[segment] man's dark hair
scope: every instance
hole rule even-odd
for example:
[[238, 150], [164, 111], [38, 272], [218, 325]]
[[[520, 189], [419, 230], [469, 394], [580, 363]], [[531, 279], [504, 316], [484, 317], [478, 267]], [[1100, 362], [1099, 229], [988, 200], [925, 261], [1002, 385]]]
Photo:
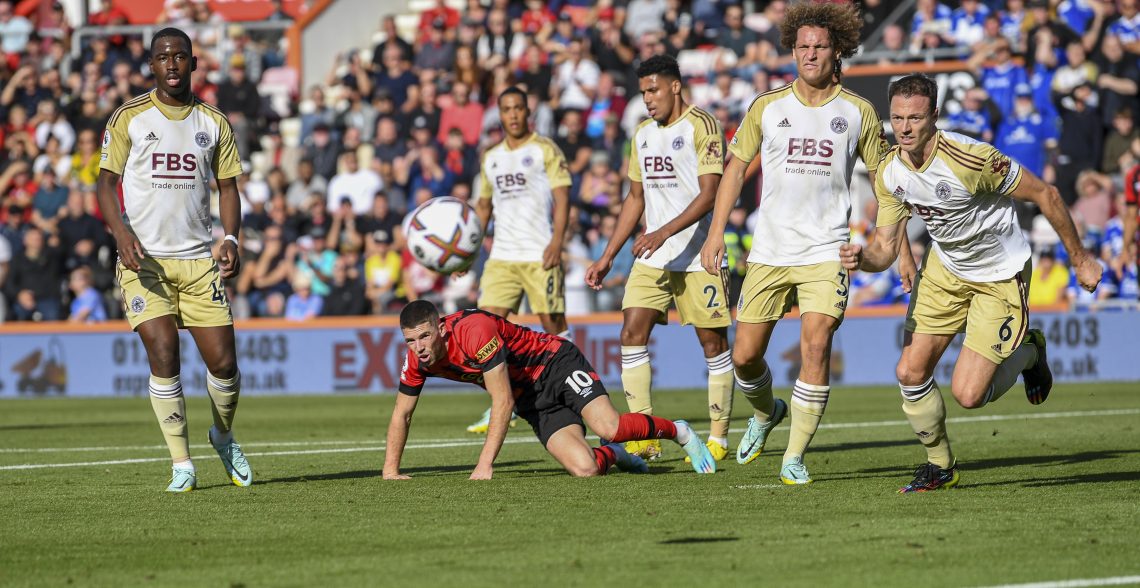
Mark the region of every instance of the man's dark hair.
[[193, 49], [192, 42], [189, 36], [183, 31], [174, 27], [167, 27], [158, 31], [152, 38], [150, 49], [152, 55], [155, 51], [156, 45], [159, 40], [163, 38], [177, 38], [182, 39], [186, 43], [188, 50], [192, 53]]
[[424, 323], [437, 323], [439, 319], [439, 314], [434, 304], [429, 301], [423, 300], [417, 300], [409, 303], [403, 308], [400, 314], [400, 325], [401, 329], [412, 329]]
[[638, 66], [637, 75], [639, 79], [654, 75], [663, 75], [677, 80], [681, 80], [681, 75], [678, 63], [675, 58], [666, 54], [661, 54], [652, 56], [644, 61]]
[[516, 86], [510, 86], [500, 93], [497, 99], [497, 104], [501, 105], [502, 100], [507, 96], [512, 95], [518, 95], [523, 101], [524, 106], [529, 109], [528, 96], [523, 90]]
[[936, 110], [937, 96], [937, 84], [932, 78], [920, 73], [914, 73], [903, 77], [890, 83], [888, 89], [888, 103], [897, 95], [907, 98], [915, 96], [924, 96], [930, 99], [930, 114]]

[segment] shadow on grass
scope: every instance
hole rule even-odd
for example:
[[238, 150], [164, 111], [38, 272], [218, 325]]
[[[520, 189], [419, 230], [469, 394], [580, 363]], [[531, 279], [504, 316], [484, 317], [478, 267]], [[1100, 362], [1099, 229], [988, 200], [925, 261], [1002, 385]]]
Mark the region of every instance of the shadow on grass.
[[970, 487], [1017, 485], [1029, 488], [1035, 488], [1100, 483], [1131, 482], [1140, 481], [1140, 471], [1128, 471], [1126, 472], [1104, 472], [1100, 473], [1063, 476], [1052, 478], [1041, 478], [1025, 479], [969, 484]]
[[[257, 485], [265, 484], [309, 482], [371, 478], [382, 476], [382, 469], [374, 469], [306, 475], [269, 479], [257, 482]], [[475, 464], [463, 465], [431, 466], [407, 468], [402, 468], [401, 473], [412, 476], [432, 477], [438, 475], [453, 474], [459, 472], [469, 473], [475, 469]], [[495, 463], [496, 469], [523, 466], [539, 462], [541, 460], [524, 460]]]
[[665, 545], [682, 545], [708, 543], [735, 542], [740, 540], [736, 537], [682, 537], [657, 542], [658, 544]]
[[[1140, 453], [1140, 450], [1102, 450], [1060, 455], [1019, 456], [984, 459], [973, 461], [960, 461], [959, 466], [964, 476], [971, 479], [970, 472], [998, 469], [1025, 467], [1071, 466], [1105, 460], [1123, 458]], [[1140, 481], [1140, 472], [1127, 471], [1084, 474], [1070, 474], [1049, 478], [1037, 477], [976, 483], [964, 477], [962, 488], [975, 487], [1017, 485], [1024, 487], [1044, 487], [1093, 483], [1104, 483]], [[871, 479], [882, 478], [905, 478], [913, 473], [915, 465], [895, 465], [839, 473], [825, 478], [831, 480]]]

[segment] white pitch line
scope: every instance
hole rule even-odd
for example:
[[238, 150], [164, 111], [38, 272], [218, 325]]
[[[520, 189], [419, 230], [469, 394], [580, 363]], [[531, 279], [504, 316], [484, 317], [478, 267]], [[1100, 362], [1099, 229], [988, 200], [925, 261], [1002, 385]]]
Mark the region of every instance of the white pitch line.
[[[1023, 419], [1036, 419], [1105, 416], [1118, 416], [1140, 414], [1140, 408], [1091, 411], [1079, 411], [998, 415], [986, 415], [950, 418], [948, 422], [961, 423], [1007, 421]], [[0, 466], [0, 471], [112, 465], [167, 461], [167, 457], [157, 457], [81, 462], [37, 464], [24, 464]], [[384, 444], [333, 449], [317, 449], [269, 452], [249, 452], [248, 456], [284, 456], [384, 451]], [[484, 442], [482, 438], [474, 439], [426, 439], [407, 445], [405, 449], [427, 449], [481, 446]], [[874, 427], [910, 425], [906, 420], [821, 424], [820, 429], [869, 428]], [[352, 442], [348, 441], [282, 442], [251, 443], [247, 446], [309, 446], [362, 443], [375, 443], [375, 441]], [[537, 439], [529, 437], [506, 438], [505, 443], [536, 443]], [[732, 429], [732, 432], [742, 432], [744, 429]], [[64, 452], [66, 448], [53, 448]], [[208, 459], [198, 455], [195, 459]], [[777, 429], [789, 429], [786, 425]], [[201, 448], [209, 445], [194, 445]], [[149, 449], [154, 446], [140, 446]], [[12, 453], [18, 450], [7, 450]]]
[[1100, 578], [1050, 581], [1018, 584], [1009, 584], [987, 587], [988, 588], [1077, 588], [1107, 586], [1114, 586], [1134, 584], [1140, 584], [1140, 575], [1135, 575], [1131, 576], [1124, 576]]

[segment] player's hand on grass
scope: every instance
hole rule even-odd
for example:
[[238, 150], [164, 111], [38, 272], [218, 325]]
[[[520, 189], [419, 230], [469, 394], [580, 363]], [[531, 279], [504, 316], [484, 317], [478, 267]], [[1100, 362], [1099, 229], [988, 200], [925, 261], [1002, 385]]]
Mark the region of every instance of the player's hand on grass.
[[1085, 254], [1076, 266], [1077, 278], [1082, 287], [1089, 292], [1094, 292], [1102, 278], [1103, 268], [1093, 256]]
[[123, 231], [122, 233], [115, 235], [116, 246], [119, 253], [120, 261], [125, 267], [134, 271], [139, 271], [141, 267], [140, 263], [146, 256], [141, 243], [135, 235], [129, 231]]
[[658, 230], [641, 235], [635, 241], [632, 250], [634, 257], [640, 259], [647, 259], [658, 249], [662, 246], [665, 241], [671, 236], [668, 232], [663, 229]]
[[560, 265], [562, 260], [562, 252], [563, 248], [561, 243], [557, 243], [553, 241], [548, 244], [543, 253], [543, 269], [548, 270]]
[[222, 242], [219, 253], [219, 265], [222, 279], [228, 279], [236, 275], [240, 269], [240, 257], [238, 253], [237, 246], [233, 241], [227, 239]]
[[725, 254], [725, 247], [723, 237], [714, 238], [711, 234], [702, 247], [700, 254], [701, 263], [704, 269], [710, 274], [715, 275], [719, 275], [721, 264]]
[[[840, 260], [843, 267], [849, 271], [858, 270], [863, 256], [863, 246], [856, 244], [844, 243], [840, 248]], [[904, 268], [900, 261], [900, 274]], [[913, 259], [910, 264], [913, 265]]]
[[586, 272], [585, 281], [588, 286], [595, 290], [599, 290], [603, 288], [604, 284], [604, 279], [612, 267], [612, 260], [603, 257], [590, 265]]
[[488, 480], [492, 479], [493, 469], [489, 464], [488, 466], [477, 466], [469, 478], [472, 480]]

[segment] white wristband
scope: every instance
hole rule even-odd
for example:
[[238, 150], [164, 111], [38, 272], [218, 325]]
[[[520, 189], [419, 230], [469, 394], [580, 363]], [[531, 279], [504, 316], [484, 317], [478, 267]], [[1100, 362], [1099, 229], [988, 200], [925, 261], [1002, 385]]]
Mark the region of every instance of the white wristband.
[[223, 240], [224, 241], [232, 241], [235, 245], [240, 247], [240, 244], [237, 237], [233, 235], [226, 235]]

